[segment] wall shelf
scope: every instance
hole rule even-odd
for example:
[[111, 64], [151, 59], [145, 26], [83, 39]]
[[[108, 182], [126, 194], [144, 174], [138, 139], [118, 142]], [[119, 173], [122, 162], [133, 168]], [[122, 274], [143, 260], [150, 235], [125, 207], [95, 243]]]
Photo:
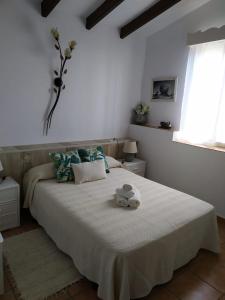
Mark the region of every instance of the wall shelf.
[[164, 130], [162, 131], [167, 131], [171, 132], [172, 131], [173, 133], [174, 129], [173, 127], [172, 127], [168, 129], [160, 127], [161, 126], [157, 126], [149, 124], [142, 125], [134, 124], [130, 124], [133, 125], [143, 127], [151, 128], [155, 129]]

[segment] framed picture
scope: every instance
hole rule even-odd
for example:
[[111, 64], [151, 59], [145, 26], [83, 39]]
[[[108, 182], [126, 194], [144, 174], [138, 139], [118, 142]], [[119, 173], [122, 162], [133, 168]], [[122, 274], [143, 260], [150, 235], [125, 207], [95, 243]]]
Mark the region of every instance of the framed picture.
[[177, 79], [176, 77], [172, 77], [170, 78], [165, 78], [155, 79], [153, 80], [152, 93], [152, 101], [157, 101], [174, 102], [176, 97]]

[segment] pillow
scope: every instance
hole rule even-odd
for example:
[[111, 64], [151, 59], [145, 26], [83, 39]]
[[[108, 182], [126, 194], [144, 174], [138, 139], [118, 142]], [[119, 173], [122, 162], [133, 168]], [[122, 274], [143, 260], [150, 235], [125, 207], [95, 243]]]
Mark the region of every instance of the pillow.
[[74, 179], [73, 171], [72, 170], [71, 163], [76, 164], [81, 163], [81, 158], [80, 160], [79, 154], [77, 150], [72, 150], [74, 151], [64, 152], [59, 152], [49, 153], [49, 155], [53, 161], [56, 169], [56, 177], [58, 182], [65, 182], [70, 181]]
[[106, 159], [109, 169], [114, 168], [121, 167], [121, 162], [120, 162], [112, 157], [110, 156], [106, 156]]
[[111, 172], [109, 170], [108, 164], [105, 157], [104, 151], [102, 146], [99, 146], [95, 147], [82, 149], [78, 149], [78, 152], [82, 162], [89, 162], [97, 160], [104, 160], [105, 164], [106, 173], [107, 173]]
[[51, 161], [51, 163], [48, 163], [37, 166], [32, 168], [24, 175], [23, 182], [23, 189], [25, 197], [23, 208], [29, 208], [32, 202], [34, 191], [36, 185], [39, 180], [43, 180], [55, 178], [55, 170], [54, 165]]
[[105, 179], [107, 175], [106, 176], [105, 164], [103, 159], [99, 160], [97, 160], [89, 162], [86, 162], [78, 164], [72, 164], [72, 168], [75, 176], [75, 184], [80, 184], [86, 182], [94, 181], [102, 179]]

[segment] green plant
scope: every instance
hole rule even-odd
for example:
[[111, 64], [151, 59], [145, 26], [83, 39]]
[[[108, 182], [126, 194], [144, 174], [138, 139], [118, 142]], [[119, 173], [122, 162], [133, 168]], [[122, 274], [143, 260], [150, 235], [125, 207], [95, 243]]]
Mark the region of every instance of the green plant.
[[149, 110], [150, 110], [149, 106], [143, 103], [138, 104], [135, 108], [134, 111], [137, 115], [144, 115], [148, 114]]

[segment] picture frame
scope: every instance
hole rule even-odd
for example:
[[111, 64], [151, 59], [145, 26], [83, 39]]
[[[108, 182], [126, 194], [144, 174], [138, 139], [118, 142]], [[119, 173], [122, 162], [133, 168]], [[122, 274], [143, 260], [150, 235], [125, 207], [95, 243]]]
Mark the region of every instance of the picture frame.
[[164, 78], [159, 78], [153, 79], [152, 84], [152, 101], [156, 102], [160, 101], [169, 102], [175, 102], [176, 98], [177, 84], [178, 80], [177, 77], [162, 77]]

